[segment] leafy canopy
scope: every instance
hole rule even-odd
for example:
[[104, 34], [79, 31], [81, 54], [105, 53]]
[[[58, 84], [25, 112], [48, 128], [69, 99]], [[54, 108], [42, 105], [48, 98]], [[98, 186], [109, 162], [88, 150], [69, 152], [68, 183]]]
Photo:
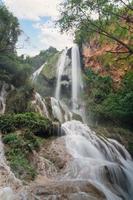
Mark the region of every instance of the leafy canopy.
[[18, 19], [10, 12], [8, 10], [4, 5], [0, 4], [0, 52], [14, 52], [15, 50], [15, 46], [18, 39], [19, 34], [20, 36], [21, 31], [19, 25]]
[[[132, 17], [133, 13], [133, 2], [132, 0], [128, 0], [126, 4], [125, 1], [121, 0], [67, 0], [62, 4], [61, 11], [61, 17], [58, 21], [57, 24], [58, 23], [61, 29], [61, 31], [67, 31], [71, 29], [75, 30], [77, 34], [77, 37], [82, 37], [82, 40], [87, 35], [91, 36], [95, 33], [102, 35], [118, 43], [124, 47], [126, 51], [130, 53], [131, 54], [133, 53], [133, 49], [131, 43], [131, 39], [133, 38], [129, 38], [130, 33], [133, 31], [132, 23], [133, 21]], [[129, 41], [127, 42], [123, 41], [123, 37], [124, 37], [126, 33], [127, 36]]]

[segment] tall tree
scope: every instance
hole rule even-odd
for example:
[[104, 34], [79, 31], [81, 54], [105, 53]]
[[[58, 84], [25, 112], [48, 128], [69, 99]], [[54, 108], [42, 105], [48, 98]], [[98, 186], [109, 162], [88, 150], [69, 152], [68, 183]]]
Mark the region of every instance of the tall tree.
[[0, 52], [8, 52], [6, 51], [14, 52], [15, 50], [15, 45], [18, 39], [18, 37], [20, 34], [21, 33], [18, 21], [19, 20], [15, 17], [14, 17], [12, 13], [8, 11], [6, 7], [2, 4], [0, 4]]
[[121, 45], [125, 50], [125, 52], [127, 52], [131, 54], [133, 54], [133, 50], [131, 38], [128, 40], [124, 41], [123, 39], [125, 34], [127, 35], [133, 33], [133, 0], [67, 0], [62, 4], [61, 9], [61, 17], [58, 21], [59, 24], [62, 31], [67, 31], [71, 29], [74, 29], [82, 31], [87, 32], [90, 34], [97, 33], [106, 37], [107, 37]]

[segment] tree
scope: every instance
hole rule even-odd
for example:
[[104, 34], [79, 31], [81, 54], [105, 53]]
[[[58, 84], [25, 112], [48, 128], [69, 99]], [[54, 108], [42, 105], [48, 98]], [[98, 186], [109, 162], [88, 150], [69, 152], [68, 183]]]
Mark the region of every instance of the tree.
[[5, 6], [1, 4], [0, 7], [0, 52], [14, 52], [15, 50], [15, 45], [21, 32], [20, 29], [18, 19], [16, 17], [15, 18], [11, 12], [9, 12]]
[[130, 35], [133, 30], [133, 25], [132, 27], [133, 19], [133, 1], [131, 0], [126, 0], [128, 1], [122, 0], [67, 0], [62, 5], [61, 13], [61, 17], [58, 21], [57, 23], [58, 23], [61, 29], [61, 31], [67, 31], [71, 29], [80, 30], [80, 31], [85, 33], [86, 32], [91, 35], [92, 34], [97, 33], [106, 37], [116, 42], [124, 48], [124, 51], [133, 54], [132, 42], [130, 39], [128, 42], [123, 40], [123, 35], [128, 35], [129, 33]]

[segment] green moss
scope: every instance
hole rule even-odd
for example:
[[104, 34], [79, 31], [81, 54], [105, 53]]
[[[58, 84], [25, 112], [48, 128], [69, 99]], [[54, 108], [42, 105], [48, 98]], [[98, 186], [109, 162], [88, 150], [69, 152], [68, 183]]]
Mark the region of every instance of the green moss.
[[48, 119], [41, 116], [37, 113], [25, 113], [21, 114], [8, 114], [1, 116], [0, 117], [0, 130], [4, 133], [9, 133], [18, 129], [23, 129], [25, 128], [30, 130], [34, 132], [32, 133], [39, 134], [40, 134], [46, 137], [50, 136], [52, 134], [51, 129], [52, 131], [52, 122]]
[[59, 52], [57, 53], [51, 57], [50, 58], [47, 63], [43, 69], [41, 74], [48, 78], [49, 79], [51, 79], [55, 77], [56, 75], [56, 69], [57, 71], [56, 65], [58, 61], [60, 54]]
[[133, 158], [133, 142], [129, 141], [128, 143], [128, 147], [127, 148], [129, 152], [132, 156]]
[[28, 109], [28, 105], [30, 101], [33, 94], [33, 89], [34, 91], [32, 83], [28, 82], [24, 86], [18, 89], [16, 89], [10, 92], [7, 98], [6, 107], [6, 113], [19, 113], [26, 112]]
[[36, 170], [36, 166], [34, 166], [31, 159], [33, 155], [33, 150], [34, 150], [38, 151], [40, 147], [37, 137], [36, 137], [28, 130], [27, 130], [23, 132], [18, 131], [20, 132], [11, 133], [3, 136], [3, 142], [5, 145], [5, 153], [6, 157], [9, 162], [10, 166], [12, 170], [18, 178], [29, 181], [34, 179], [37, 173]]
[[132, 71], [127, 72], [122, 81], [121, 86], [120, 88], [116, 89], [113, 88], [112, 80], [109, 76], [103, 77], [99, 76], [101, 75], [96, 74], [90, 70], [86, 70], [86, 75], [85, 79], [87, 87], [86, 86], [85, 98], [89, 115], [91, 114], [99, 123], [104, 122], [111, 121], [111, 123], [118, 124], [124, 127], [125, 126], [126, 128], [126, 126], [130, 128], [132, 127], [133, 115], [133, 73]]
[[104, 69], [109, 70], [111, 66], [115, 65], [116, 63], [116, 61], [114, 55], [111, 53], [107, 53], [103, 54], [103, 55], [98, 57], [97, 59], [99, 60], [101, 64], [104, 68]]

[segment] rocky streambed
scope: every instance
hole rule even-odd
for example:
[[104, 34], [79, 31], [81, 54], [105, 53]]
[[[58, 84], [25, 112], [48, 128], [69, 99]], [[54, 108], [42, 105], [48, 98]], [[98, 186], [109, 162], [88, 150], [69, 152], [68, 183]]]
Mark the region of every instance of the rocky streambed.
[[79, 199], [87, 199], [94, 200], [98, 199], [100, 200], [104, 200], [105, 198], [104, 194], [98, 190], [95, 186], [87, 181], [71, 180], [67, 180], [63, 179], [67, 165], [72, 159], [71, 155], [67, 152], [65, 144], [65, 139], [63, 135], [62, 137], [58, 138], [53, 138], [45, 142], [45, 145], [42, 144], [39, 152], [34, 151], [33, 153], [32, 162], [36, 164], [37, 175], [34, 181], [27, 182], [17, 179], [11, 170], [6, 159], [4, 155], [4, 147], [1, 140], [0, 143], [0, 183], [0, 200], [34, 200], [61, 199], [59, 200], [68, 199], [76, 200]]

